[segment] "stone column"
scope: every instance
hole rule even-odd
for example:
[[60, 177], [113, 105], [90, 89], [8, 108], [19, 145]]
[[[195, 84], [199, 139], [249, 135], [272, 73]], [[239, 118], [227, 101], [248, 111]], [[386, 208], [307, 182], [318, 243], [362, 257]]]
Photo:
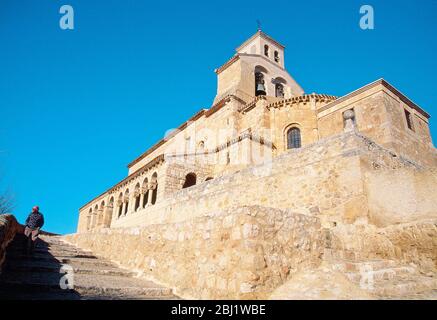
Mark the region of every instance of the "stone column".
[[147, 184], [143, 184], [142, 188], [141, 189], [141, 195], [140, 204], [140, 208], [145, 208], [147, 204], [147, 203], [143, 205], [144, 202], [146, 197], [146, 194], [148, 190], [148, 186]]
[[92, 214], [91, 223], [91, 228], [89, 229], [93, 230], [95, 228], [96, 224], [97, 216], [97, 212], [93, 212]]
[[104, 211], [103, 226], [105, 228], [111, 227], [110, 226], [111, 222], [113, 213], [113, 206], [109, 205], [107, 205]]
[[143, 192], [141, 192], [139, 201], [139, 205], [138, 210], [141, 210], [142, 208], [142, 206], [145, 195]]
[[86, 219], [86, 231], [89, 231], [91, 229], [92, 223], [92, 216], [91, 214], [87, 214]]
[[121, 216], [125, 216], [126, 215], [125, 212], [126, 207], [127, 203], [126, 201], [123, 201], [122, 208]]
[[141, 202], [139, 202], [138, 208], [136, 208], [137, 200], [139, 196], [140, 199], [138, 200], [141, 201], [141, 194], [139, 189], [136, 189], [133, 195], [132, 202], [131, 212], [135, 212], [140, 209], [140, 206]]
[[122, 209], [123, 204], [121, 200], [117, 200], [115, 208], [115, 213], [114, 211], [115, 217], [116, 219], [122, 216], [122, 210], [120, 215], [119, 217], [120, 210], [120, 206]]
[[135, 208], [135, 192], [132, 192], [130, 195], [128, 202], [129, 202], [128, 210], [128, 214], [131, 213], [133, 213]]
[[103, 224], [103, 216], [104, 208], [102, 208], [97, 211], [97, 223], [96, 225], [99, 229]]

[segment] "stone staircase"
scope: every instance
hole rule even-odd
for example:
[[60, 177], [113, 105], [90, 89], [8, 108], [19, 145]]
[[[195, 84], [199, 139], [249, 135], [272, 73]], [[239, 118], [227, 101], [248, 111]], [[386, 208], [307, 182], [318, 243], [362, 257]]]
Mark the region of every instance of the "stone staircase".
[[380, 259], [381, 260], [357, 261], [351, 261], [343, 260], [332, 264], [332, 268], [345, 274], [347, 278], [376, 297], [382, 299], [405, 299], [409, 300], [414, 299], [437, 300], [437, 278], [435, 273], [422, 273], [414, 264], [402, 265], [397, 261]]
[[[136, 278], [134, 273], [120, 268], [111, 262], [97, 257], [92, 254], [65, 243], [55, 236], [41, 236], [31, 258], [23, 253], [24, 235], [18, 235], [8, 247], [6, 255], [6, 261], [0, 276], [0, 300], [10, 299], [43, 300], [84, 300], [147, 299], [177, 299], [172, 290], [143, 279]], [[72, 288], [68, 289], [67, 284], [74, 284]], [[61, 288], [60, 283], [64, 283], [65, 290]]]

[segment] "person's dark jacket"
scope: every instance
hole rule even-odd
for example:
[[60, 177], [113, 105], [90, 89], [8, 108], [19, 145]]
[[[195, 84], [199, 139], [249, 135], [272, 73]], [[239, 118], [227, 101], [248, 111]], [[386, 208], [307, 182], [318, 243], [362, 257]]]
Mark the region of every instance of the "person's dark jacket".
[[25, 225], [26, 226], [32, 229], [41, 228], [44, 224], [44, 218], [42, 213], [40, 212], [31, 212], [26, 220]]

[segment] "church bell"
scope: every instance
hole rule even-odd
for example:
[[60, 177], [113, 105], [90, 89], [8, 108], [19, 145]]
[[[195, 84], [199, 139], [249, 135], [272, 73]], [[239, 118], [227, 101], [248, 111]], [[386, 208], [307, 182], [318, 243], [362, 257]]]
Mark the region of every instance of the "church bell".
[[262, 95], [266, 95], [266, 92], [265, 87], [263, 83], [258, 83], [256, 89], [256, 96]]

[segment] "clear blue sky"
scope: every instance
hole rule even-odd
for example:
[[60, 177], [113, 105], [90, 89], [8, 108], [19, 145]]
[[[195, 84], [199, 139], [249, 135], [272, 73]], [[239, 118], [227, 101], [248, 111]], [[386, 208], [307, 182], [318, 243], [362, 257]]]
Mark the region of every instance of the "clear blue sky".
[[[436, 76], [437, 72], [436, 52], [437, 1], [426, 0], [416, 1], [279, 1], [177, 1], [107, 0], [103, 1], [1, 0], [0, 7], [0, 161], [1, 189], [10, 188], [16, 196], [16, 215], [22, 223], [33, 205], [38, 204], [46, 217], [46, 230], [61, 233], [75, 232], [79, 207], [126, 176], [128, 163], [162, 137], [167, 130], [176, 127], [201, 108], [209, 108], [216, 92], [216, 78], [213, 70], [232, 56], [236, 47], [256, 31], [256, 19], [261, 20], [264, 31], [286, 46], [285, 66], [307, 93], [315, 92], [336, 95], [343, 95], [379, 78], [383, 77], [431, 114], [437, 118]], [[375, 11], [375, 30], [365, 32], [359, 28], [359, 9], [362, 4], [372, 4]], [[65, 3], [75, 8], [75, 31], [64, 31], [59, 28], [59, 8]], [[437, 119], [431, 119], [432, 136], [437, 140]]]

